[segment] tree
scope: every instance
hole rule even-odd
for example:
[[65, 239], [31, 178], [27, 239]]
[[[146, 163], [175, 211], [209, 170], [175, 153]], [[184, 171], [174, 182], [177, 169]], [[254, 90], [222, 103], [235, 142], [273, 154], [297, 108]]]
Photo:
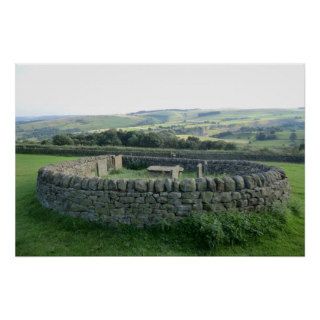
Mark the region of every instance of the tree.
[[293, 131], [290, 135], [289, 139], [293, 142], [297, 139], [297, 134], [294, 132]]
[[56, 145], [72, 145], [74, 144], [72, 138], [70, 136], [64, 135], [55, 135], [52, 139], [53, 144]]
[[149, 132], [149, 133], [143, 135], [142, 139], [140, 141], [141, 146], [144, 147], [156, 147], [154, 148], [160, 147], [162, 146], [162, 142], [163, 142], [161, 138], [157, 133], [153, 132]]
[[118, 136], [117, 131], [118, 130], [112, 129], [111, 129], [104, 132], [97, 136], [97, 144], [102, 146], [107, 145], [122, 145], [122, 143]]

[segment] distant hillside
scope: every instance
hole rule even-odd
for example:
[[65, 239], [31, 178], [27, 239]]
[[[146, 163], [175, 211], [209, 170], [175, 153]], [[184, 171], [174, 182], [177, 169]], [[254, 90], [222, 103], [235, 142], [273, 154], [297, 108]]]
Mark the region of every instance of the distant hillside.
[[16, 136], [17, 140], [29, 139], [30, 140], [41, 140], [49, 138], [57, 134], [68, 133], [81, 133], [93, 131], [101, 131], [113, 128], [123, 128], [129, 130], [139, 129], [146, 130], [150, 128], [156, 129], [182, 127], [186, 129], [195, 126], [209, 126], [210, 134], [218, 133], [218, 131], [226, 131], [243, 126], [271, 126], [275, 125], [292, 126], [293, 121], [299, 125], [299, 129], [304, 123], [304, 109], [240, 109], [236, 110], [198, 109], [193, 109], [165, 109], [148, 111], [144, 110], [124, 115], [106, 115], [84, 116], [77, 115], [69, 116], [59, 116], [21, 117], [16, 117]]
[[16, 135], [18, 139], [43, 139], [51, 137], [56, 134], [61, 133], [68, 133], [87, 132], [91, 130], [115, 128], [126, 127], [138, 125], [143, 123], [143, 118], [136, 116], [118, 115], [110, 116], [99, 115], [97, 116], [67, 116], [50, 119], [20, 122], [16, 124]]

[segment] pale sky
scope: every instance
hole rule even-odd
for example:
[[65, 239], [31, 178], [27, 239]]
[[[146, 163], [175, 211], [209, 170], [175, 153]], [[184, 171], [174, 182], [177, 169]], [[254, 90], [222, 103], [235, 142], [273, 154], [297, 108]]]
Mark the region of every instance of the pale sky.
[[85, 65], [16, 65], [16, 116], [46, 115], [91, 115], [125, 113], [146, 110], [169, 108], [288, 108], [304, 107], [304, 65], [300, 64], [216, 64], [140, 65], [136, 64], [128, 65]]

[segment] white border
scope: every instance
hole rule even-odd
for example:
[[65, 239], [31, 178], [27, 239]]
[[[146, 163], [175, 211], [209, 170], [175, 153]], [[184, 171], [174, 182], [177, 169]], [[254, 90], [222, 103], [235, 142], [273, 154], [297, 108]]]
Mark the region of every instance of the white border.
[[[0, 314], [2, 319], [80, 319], [110, 317], [114, 319], [134, 318], [147, 319], [179, 318], [190, 319], [212, 316], [221, 319], [302, 319], [319, 319], [318, 296], [314, 292], [319, 286], [320, 205], [316, 200], [319, 196], [318, 142], [319, 130], [319, 55], [318, 37], [319, 23], [316, 2], [270, 0], [265, 2], [259, 1], [153, 1], [44, 1], [25, 1], [3, 1], [0, 6], [1, 58], [0, 88], [2, 114], [0, 120], [2, 143], [1, 163], [2, 173], [1, 185], [0, 244], [0, 284], [1, 303]], [[228, 62], [251, 63], [307, 63], [307, 127], [306, 131], [307, 151], [307, 199], [306, 258], [14, 258], [14, 63], [49, 63], [103, 63], [114, 62], [150, 63], [154, 62], [169, 63], [224, 63]]]

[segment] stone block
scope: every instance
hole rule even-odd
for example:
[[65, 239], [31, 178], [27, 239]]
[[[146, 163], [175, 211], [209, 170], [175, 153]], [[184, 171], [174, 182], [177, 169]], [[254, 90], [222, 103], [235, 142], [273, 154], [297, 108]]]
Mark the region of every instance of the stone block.
[[185, 192], [181, 193], [181, 198], [184, 199], [198, 199], [200, 195], [200, 192], [196, 191], [192, 192]]
[[156, 180], [155, 181], [155, 192], [159, 193], [164, 191], [165, 183], [164, 185], [164, 180], [162, 179], [158, 179]]
[[232, 195], [232, 200], [240, 200], [241, 198], [241, 194], [238, 192], [232, 192], [231, 197]]
[[172, 192], [168, 193], [168, 198], [171, 199], [176, 199], [181, 198], [181, 193], [179, 192]]
[[82, 182], [82, 178], [78, 176], [73, 176], [72, 180], [71, 178], [70, 186], [75, 189], [81, 189]]
[[225, 191], [235, 191], [236, 189], [236, 184], [235, 182], [231, 177], [227, 176], [223, 178], [225, 187]]
[[221, 195], [221, 202], [225, 203], [227, 202], [231, 202], [232, 198], [231, 196], [231, 192], [222, 192]]
[[120, 179], [118, 180], [117, 181], [117, 186], [118, 190], [122, 191], [126, 191], [127, 187], [127, 180], [125, 179]]
[[69, 187], [71, 179], [71, 176], [69, 175], [64, 175], [62, 179], [62, 187], [67, 188]]
[[181, 181], [180, 182], [180, 190], [184, 192], [187, 192], [196, 191], [196, 184], [195, 179], [185, 179]]
[[245, 187], [249, 189], [253, 189], [255, 187], [255, 183], [251, 175], [247, 175], [242, 178], [244, 178], [245, 186]]
[[213, 192], [209, 191], [203, 191], [205, 192], [201, 192], [201, 196], [202, 202], [209, 203], [210, 203], [213, 197]]
[[207, 189], [207, 179], [205, 178], [199, 178], [195, 179], [196, 183], [197, 191], [206, 191]]
[[209, 177], [205, 178], [207, 179], [207, 185], [209, 190], [212, 191], [216, 191], [216, 184], [214, 180], [214, 178]]
[[261, 187], [262, 185], [262, 183], [259, 176], [257, 174], [253, 174], [251, 175], [254, 181], [256, 186]]
[[173, 188], [173, 183], [172, 179], [166, 178], [164, 184], [165, 182], [165, 189], [167, 192], [171, 192]]
[[223, 192], [225, 190], [224, 181], [220, 178], [214, 178], [214, 179], [216, 186], [216, 191], [221, 192]]
[[235, 182], [235, 186], [236, 190], [239, 190], [237, 191], [244, 189], [245, 187], [245, 185], [243, 177], [239, 175], [234, 176], [232, 177]]
[[173, 179], [173, 191], [177, 192], [178, 191], [180, 190], [179, 185], [180, 185], [180, 181], [177, 179]]
[[88, 182], [88, 188], [91, 190], [97, 190], [98, 183], [98, 179], [95, 177], [91, 178], [90, 178]]
[[97, 190], [101, 190], [100, 191], [104, 189], [104, 179], [100, 178], [98, 178], [97, 183]]
[[142, 179], [138, 179], [136, 180], [135, 181], [135, 190], [139, 192], [147, 192], [148, 187], [147, 185], [147, 181]]
[[131, 179], [127, 181], [127, 191], [129, 192], [133, 192], [134, 190], [135, 181]]
[[148, 192], [154, 192], [154, 180], [149, 180], [148, 183]]
[[175, 213], [179, 216], [186, 216], [190, 214], [192, 210], [192, 206], [190, 205], [181, 205], [177, 207], [177, 212]]

